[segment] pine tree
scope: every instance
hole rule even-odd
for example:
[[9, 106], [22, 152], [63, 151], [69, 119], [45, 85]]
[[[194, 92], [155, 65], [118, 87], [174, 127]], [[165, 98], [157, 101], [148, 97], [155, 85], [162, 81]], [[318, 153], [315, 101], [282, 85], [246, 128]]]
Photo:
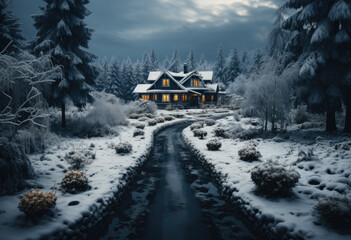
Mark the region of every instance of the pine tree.
[[197, 68], [197, 70], [202, 71], [210, 70], [206, 67], [208, 67], [208, 64], [204, 56], [204, 54], [202, 54], [199, 62]]
[[216, 83], [222, 82], [225, 76], [225, 72], [224, 74], [225, 68], [225, 60], [223, 54], [223, 50], [222, 45], [220, 45], [218, 51], [217, 58], [216, 56], [216, 61], [214, 69], [214, 78]]
[[133, 67], [134, 78], [137, 83], [146, 83], [147, 81], [147, 77], [146, 80], [145, 82], [144, 79], [142, 68], [142, 64], [139, 61], [138, 59], [134, 64]]
[[110, 65], [108, 60], [107, 57], [104, 57], [100, 62], [98, 66], [99, 72], [99, 74], [96, 80], [96, 90], [99, 91], [103, 91], [106, 89], [110, 72]]
[[24, 39], [21, 32], [19, 22], [18, 24], [18, 19], [14, 17], [11, 11], [8, 6], [8, 0], [0, 0], [0, 51], [4, 54], [14, 55], [16, 53], [22, 48], [22, 42]]
[[151, 67], [152, 65], [151, 71], [155, 71], [159, 69], [159, 65], [154, 49], [152, 49], [150, 57], [151, 63]]
[[146, 83], [147, 81], [148, 76], [150, 71], [153, 71], [153, 65], [151, 59], [151, 57], [146, 53], [144, 53], [142, 63], [142, 81], [139, 83]]
[[249, 60], [248, 53], [245, 51], [244, 51], [241, 58], [240, 64], [240, 68], [243, 74], [247, 74], [248, 72], [248, 68]]
[[182, 68], [182, 65], [178, 55], [178, 51], [176, 50], [175, 50], [170, 61], [169, 60], [169, 65], [167, 69], [172, 72], [180, 72]]
[[134, 78], [132, 62], [130, 58], [129, 57], [123, 62], [122, 67], [122, 79], [121, 98], [124, 100], [128, 102], [129, 101], [135, 100], [135, 97], [132, 92], [137, 84], [136, 80]]
[[163, 61], [162, 65], [164, 69], [168, 69], [170, 62], [168, 57], [167, 55]]
[[52, 85], [53, 99], [54, 104], [61, 104], [62, 118], [62, 127], [65, 127], [65, 105], [69, 98], [78, 108], [83, 106], [91, 99], [89, 92], [93, 90], [94, 82], [98, 73], [96, 68], [91, 65], [96, 56], [83, 49], [88, 49], [88, 43], [91, 38], [92, 29], [87, 28], [83, 20], [91, 12], [85, 7], [89, 2], [89, 0], [72, 1], [70, 0], [43, 0], [47, 3], [45, 7], [41, 7], [42, 13], [38, 15], [33, 16], [34, 24], [38, 31], [33, 50], [36, 55], [47, 54], [51, 55], [51, 59], [54, 64], [62, 67], [63, 73], [63, 78], [59, 79]]
[[117, 58], [113, 58], [112, 62], [111, 60], [111, 65], [106, 88], [106, 92], [109, 93], [113, 94], [120, 98], [122, 97], [122, 78], [121, 73], [120, 64]]
[[229, 83], [234, 82], [235, 78], [240, 75], [241, 72], [240, 67], [240, 63], [237, 50], [238, 49], [234, 48], [231, 53], [228, 59], [227, 64], [225, 68], [225, 75], [223, 83], [226, 85], [231, 84]]
[[188, 56], [187, 57], [186, 61], [185, 62], [187, 63], [188, 71], [191, 71], [196, 70], [197, 66], [197, 65], [194, 54], [192, 49], [191, 49]]
[[262, 65], [263, 61], [263, 56], [260, 50], [261, 49], [256, 49], [254, 54], [253, 61], [250, 68], [250, 73], [254, 73], [255, 74], [256, 72], [256, 75], [259, 71]]
[[[295, 33], [292, 36], [287, 46], [289, 51], [292, 52], [301, 64], [297, 85], [297, 99], [308, 104], [310, 109], [319, 112], [326, 112], [326, 131], [336, 131], [336, 124], [335, 113], [340, 107], [342, 98], [347, 110], [345, 125], [345, 131], [351, 131], [351, 103], [348, 98], [350, 91], [350, 81], [347, 80], [347, 74], [350, 68], [350, 55], [351, 31], [350, 27], [351, 11], [351, 2], [342, 0], [333, 1], [325, 0], [289, 0], [284, 6], [298, 10], [284, 22], [283, 27]], [[342, 93], [348, 88], [346, 95]]]

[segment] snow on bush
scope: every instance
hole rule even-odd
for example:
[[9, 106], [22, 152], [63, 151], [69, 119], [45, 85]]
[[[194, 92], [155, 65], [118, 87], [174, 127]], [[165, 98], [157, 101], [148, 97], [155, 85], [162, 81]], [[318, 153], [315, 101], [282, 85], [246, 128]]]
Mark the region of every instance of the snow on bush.
[[293, 117], [293, 121], [298, 124], [301, 124], [308, 121], [309, 120], [309, 116], [307, 112], [307, 107], [305, 106], [299, 106], [294, 110], [292, 110]]
[[346, 198], [329, 197], [327, 198], [321, 199], [314, 207], [314, 208], [328, 223], [342, 224], [346, 226], [350, 226], [351, 222], [351, 201]]
[[139, 123], [138, 123], [134, 126], [139, 129], [144, 129], [145, 128], [145, 124]]
[[73, 168], [78, 170], [79, 169], [84, 166], [91, 163], [95, 158], [96, 157], [96, 153], [89, 150], [83, 149], [76, 149], [78, 150], [73, 150], [65, 154], [65, 159], [68, 163], [72, 165]]
[[256, 149], [255, 145], [251, 144], [248, 144], [250, 145], [244, 147], [238, 151], [238, 154], [241, 160], [248, 161], [253, 161], [258, 160], [261, 156], [260, 152]]
[[153, 119], [149, 120], [148, 121], [148, 125], [151, 126], [155, 126], [157, 123], [157, 121]]
[[216, 124], [216, 121], [213, 119], [207, 119], [206, 121], [205, 119], [205, 124], [208, 126], [212, 126]]
[[165, 109], [165, 110], [170, 111], [174, 110], [173, 109], [172, 105], [167, 105]]
[[175, 118], [171, 116], [170, 116], [166, 116], [164, 117], [165, 121], [171, 121]]
[[155, 114], [158, 108], [156, 103], [152, 101], [147, 101], [139, 100], [138, 110], [136, 110], [140, 113], [144, 113]]
[[225, 129], [221, 128], [215, 128], [214, 131], [213, 131], [216, 137], [225, 137]]
[[115, 147], [115, 149], [116, 153], [120, 154], [129, 153], [132, 151], [132, 145], [130, 143], [126, 142], [122, 142], [118, 143]]
[[143, 136], [144, 135], [144, 131], [140, 129], [136, 129], [133, 133], [133, 137], [139, 136]]
[[204, 127], [204, 126], [203, 122], [196, 122], [198, 123], [193, 123], [190, 125], [190, 129], [193, 131], [195, 129], [199, 129]]
[[208, 141], [206, 145], [209, 151], [215, 151], [219, 150], [219, 149], [222, 145], [220, 141], [216, 139], [215, 139]]
[[54, 208], [56, 204], [56, 199], [57, 199], [54, 193], [55, 192], [51, 192], [45, 193], [38, 189], [34, 190], [32, 189], [24, 195], [21, 195], [20, 200], [18, 207], [19, 210], [24, 213], [28, 216], [34, 218], [39, 217], [50, 210]]
[[132, 119], [137, 119], [145, 115], [143, 114], [131, 113], [133, 114], [129, 115], [129, 118]]
[[316, 161], [320, 159], [318, 157], [314, 155], [313, 150], [313, 148], [309, 148], [311, 149], [308, 149], [307, 154], [305, 151], [301, 150], [300, 150], [298, 154], [298, 158], [296, 162], [294, 164], [301, 162], [312, 161]]
[[264, 193], [271, 195], [276, 195], [287, 192], [294, 187], [300, 178], [300, 174], [296, 171], [292, 169], [288, 169], [280, 164], [276, 161], [269, 160], [261, 164], [256, 166], [252, 169], [251, 174], [251, 178], [252, 180], [258, 188], [258, 190]]
[[194, 137], [200, 137], [198, 138], [203, 139], [206, 135], [207, 137], [207, 132], [205, 130], [201, 129], [194, 129], [193, 131]]
[[149, 120], [150, 118], [145, 116], [144, 114], [143, 116], [138, 119], [139, 121], [144, 122]]
[[83, 171], [67, 171], [65, 175], [61, 182], [61, 187], [63, 192], [75, 193], [86, 190], [88, 187], [88, 180]]
[[238, 112], [236, 111], [235, 110], [233, 116], [235, 121], [239, 122], [241, 119], [241, 117], [240, 117]]
[[165, 119], [162, 117], [160, 117], [156, 119], [157, 121], [157, 123], [161, 123], [165, 122]]

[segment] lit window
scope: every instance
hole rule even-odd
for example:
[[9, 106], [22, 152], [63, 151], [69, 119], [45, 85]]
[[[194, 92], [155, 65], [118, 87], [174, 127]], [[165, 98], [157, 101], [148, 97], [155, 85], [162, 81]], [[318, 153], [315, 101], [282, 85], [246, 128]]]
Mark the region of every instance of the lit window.
[[147, 100], [149, 100], [149, 95], [144, 94], [143, 96], [142, 94], [142, 99]]
[[178, 94], [174, 94], [174, 98], [173, 99], [174, 101], [178, 101]]
[[205, 95], [202, 95], [202, 102], [205, 102]]
[[192, 79], [191, 82], [191, 86], [193, 86], [198, 87], [199, 85], [199, 80], [195, 79]]
[[163, 94], [162, 97], [162, 101], [165, 102], [169, 102], [169, 94]]
[[186, 94], [182, 94], [182, 100], [183, 102], [187, 101], [187, 95]]
[[211, 95], [211, 101], [215, 100], [214, 99], [214, 95]]
[[169, 85], [169, 79], [163, 79], [163, 85], [164, 87], [168, 87]]
[[157, 94], [153, 94], [153, 101], [157, 101]]

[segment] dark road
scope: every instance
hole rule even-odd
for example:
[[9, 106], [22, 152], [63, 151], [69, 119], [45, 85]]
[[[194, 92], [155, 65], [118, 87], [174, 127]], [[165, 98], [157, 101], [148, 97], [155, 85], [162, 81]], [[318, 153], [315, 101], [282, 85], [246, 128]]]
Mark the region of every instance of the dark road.
[[155, 142], [154, 147], [149, 158], [143, 167], [135, 182], [131, 187], [131, 191], [125, 196], [116, 212], [115, 216], [107, 221], [99, 230], [97, 238], [104, 239], [125, 239], [166, 240], [225, 239], [257, 239], [246, 228], [240, 220], [235, 217], [238, 213], [221, 198], [217, 189], [211, 181], [209, 173], [205, 171], [183, 142], [181, 135], [182, 130], [190, 124], [180, 124], [163, 130], [155, 136]]

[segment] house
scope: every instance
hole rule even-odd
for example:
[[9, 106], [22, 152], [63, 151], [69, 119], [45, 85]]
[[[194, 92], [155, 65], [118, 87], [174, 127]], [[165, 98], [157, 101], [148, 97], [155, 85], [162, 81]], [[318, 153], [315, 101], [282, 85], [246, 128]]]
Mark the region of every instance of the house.
[[185, 63], [183, 72], [176, 73], [168, 71], [154, 71], [149, 73], [148, 79], [148, 84], [138, 84], [132, 93], [138, 94], [140, 99], [155, 101], [159, 107], [163, 108], [169, 105], [188, 108], [189, 107], [197, 107], [203, 104], [216, 104], [219, 98], [219, 89], [218, 84], [213, 84], [213, 71], [187, 71], [187, 66]]

